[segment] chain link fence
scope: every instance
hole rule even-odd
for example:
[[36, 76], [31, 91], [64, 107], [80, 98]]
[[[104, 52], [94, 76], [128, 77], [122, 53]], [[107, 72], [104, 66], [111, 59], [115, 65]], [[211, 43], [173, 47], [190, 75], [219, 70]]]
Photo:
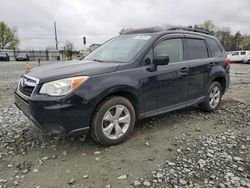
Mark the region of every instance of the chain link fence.
[[3, 54], [7, 54], [9, 56], [9, 60], [11, 61], [15, 61], [17, 56], [21, 55], [24, 56], [28, 56], [30, 61], [37, 61], [39, 58], [42, 61], [59, 61], [60, 59], [60, 55], [59, 51], [55, 50], [17, 50], [13, 49], [13, 50], [4, 49], [0, 49], [0, 53]]

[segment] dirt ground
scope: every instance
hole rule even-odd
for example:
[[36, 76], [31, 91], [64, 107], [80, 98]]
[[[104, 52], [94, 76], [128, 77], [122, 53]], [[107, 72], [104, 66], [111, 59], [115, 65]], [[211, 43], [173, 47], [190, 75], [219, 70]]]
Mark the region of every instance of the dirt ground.
[[[231, 84], [229, 90], [225, 95], [219, 110], [213, 113], [205, 113], [194, 107], [165, 114], [152, 118], [145, 119], [137, 122], [134, 133], [128, 140], [121, 144], [113, 147], [101, 147], [89, 139], [83, 142], [78, 138], [55, 137], [39, 130], [15, 107], [14, 102], [13, 91], [23, 70], [25, 63], [18, 62], [0, 63], [0, 188], [9, 187], [35, 188], [54, 187], [112, 187], [116, 188], [125, 187], [232, 187], [250, 187], [250, 65], [236, 64], [231, 64]], [[33, 67], [38, 65], [32, 62]]]

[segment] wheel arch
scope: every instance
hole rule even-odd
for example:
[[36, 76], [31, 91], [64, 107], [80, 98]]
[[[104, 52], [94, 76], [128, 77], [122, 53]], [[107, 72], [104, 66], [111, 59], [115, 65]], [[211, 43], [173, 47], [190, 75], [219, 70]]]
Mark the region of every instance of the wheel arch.
[[226, 88], [226, 79], [222, 76], [218, 76], [214, 78], [211, 83], [215, 81], [219, 82], [221, 85], [223, 91], [222, 92], [224, 95]]
[[94, 116], [99, 107], [108, 99], [114, 97], [118, 96], [123, 97], [130, 101], [132, 105], [133, 106], [135, 111], [136, 117], [138, 117], [140, 113], [140, 103], [139, 96], [136, 95], [132, 88], [126, 88], [126, 89], [123, 87], [119, 88], [112, 88], [104, 92], [106, 94], [102, 94], [96, 98], [98, 98], [98, 100], [96, 100], [95, 107], [92, 113], [91, 118], [91, 124], [92, 124]]

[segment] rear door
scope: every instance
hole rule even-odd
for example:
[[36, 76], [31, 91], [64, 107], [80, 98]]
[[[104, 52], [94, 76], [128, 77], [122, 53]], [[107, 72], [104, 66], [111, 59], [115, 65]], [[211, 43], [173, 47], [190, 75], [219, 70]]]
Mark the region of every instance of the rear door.
[[240, 54], [240, 61], [243, 61], [244, 60], [246, 55], [246, 51], [241, 51]]
[[250, 51], [247, 51], [246, 54], [244, 61], [248, 63], [250, 63]]
[[[206, 41], [208, 45], [209, 50], [210, 62], [209, 70], [209, 74], [212, 75], [214, 73], [211, 73], [211, 72], [219, 67], [219, 66], [224, 68], [222, 69], [226, 69], [225, 65], [226, 67], [225, 61], [226, 55], [223, 48], [219, 42], [219, 41], [213, 38], [206, 38]], [[209, 87], [209, 83], [208, 81], [207, 87]]]
[[213, 66], [213, 62], [209, 59], [209, 54], [207, 46], [205, 40], [205, 38], [197, 36], [189, 35], [185, 35], [185, 59], [187, 60], [188, 64], [188, 69], [187, 88], [188, 102], [190, 103], [197, 102], [197, 100], [201, 100], [204, 95], [205, 97], [206, 83], [207, 85], [209, 71], [211, 67], [209, 66]]

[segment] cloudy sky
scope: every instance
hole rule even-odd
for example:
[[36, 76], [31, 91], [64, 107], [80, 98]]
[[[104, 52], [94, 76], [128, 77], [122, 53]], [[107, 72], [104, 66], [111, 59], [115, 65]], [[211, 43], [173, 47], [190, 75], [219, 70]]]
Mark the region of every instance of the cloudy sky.
[[244, 34], [250, 34], [250, 0], [242, 0], [238, 1], [234, 0], [165, 0], [0, 0], [0, 21], [4, 21], [11, 27], [16, 26], [18, 29], [18, 34], [21, 41], [20, 48], [31, 49], [42, 49], [55, 46], [53, 22], [56, 21], [58, 34], [59, 46], [61, 49], [64, 45], [66, 40], [72, 41], [74, 45], [77, 49], [83, 48], [82, 39], [83, 35], [87, 37], [87, 46], [93, 43], [101, 43], [118, 34], [121, 28], [135, 28], [157, 26], [163, 26], [167, 24], [176, 25], [191, 25], [204, 22], [206, 20], [212, 20], [217, 26], [224, 27], [230, 27], [232, 32], [239, 31]]

